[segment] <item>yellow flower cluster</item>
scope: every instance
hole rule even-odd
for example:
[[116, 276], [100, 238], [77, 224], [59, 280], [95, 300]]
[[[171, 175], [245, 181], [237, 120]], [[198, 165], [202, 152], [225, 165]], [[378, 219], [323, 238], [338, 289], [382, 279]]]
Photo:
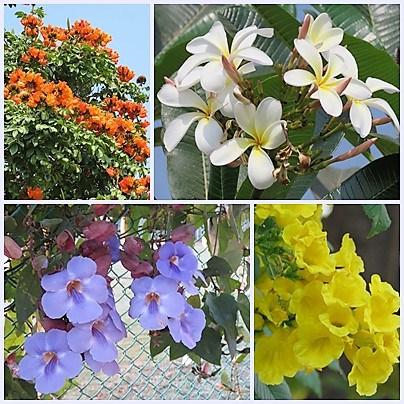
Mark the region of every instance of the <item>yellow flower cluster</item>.
[[274, 385], [282, 383], [285, 376], [292, 377], [300, 370], [310, 371], [324, 368], [344, 354], [352, 365], [348, 378], [350, 386], [355, 385], [358, 394], [369, 396], [375, 394], [378, 384], [386, 382], [393, 370], [393, 364], [397, 363], [400, 351], [398, 330], [400, 321], [396, 313], [399, 309], [399, 295], [389, 283], [382, 282], [379, 275], [372, 275], [368, 291], [366, 282], [361, 276], [365, 264], [357, 254], [354, 242], [348, 234], [344, 235], [339, 252], [331, 253], [327, 241], [327, 234], [322, 228], [320, 205], [300, 205], [257, 205], [255, 221], [259, 224], [269, 217], [273, 218], [281, 231], [282, 243], [293, 251], [298, 271], [294, 279], [283, 276], [260, 275], [255, 284], [255, 328], [256, 332], [255, 371], [262, 383]]

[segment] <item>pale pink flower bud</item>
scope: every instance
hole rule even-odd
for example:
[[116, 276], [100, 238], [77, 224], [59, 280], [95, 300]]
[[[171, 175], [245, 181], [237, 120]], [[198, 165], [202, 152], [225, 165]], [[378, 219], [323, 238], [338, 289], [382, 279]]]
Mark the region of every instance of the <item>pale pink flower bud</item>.
[[192, 241], [195, 237], [196, 227], [191, 224], [186, 224], [178, 227], [172, 231], [171, 236], [171, 240], [174, 242], [181, 241], [185, 243]]
[[20, 259], [22, 256], [22, 250], [20, 246], [10, 237], [5, 235], [4, 240], [4, 253], [8, 258], [15, 259]]

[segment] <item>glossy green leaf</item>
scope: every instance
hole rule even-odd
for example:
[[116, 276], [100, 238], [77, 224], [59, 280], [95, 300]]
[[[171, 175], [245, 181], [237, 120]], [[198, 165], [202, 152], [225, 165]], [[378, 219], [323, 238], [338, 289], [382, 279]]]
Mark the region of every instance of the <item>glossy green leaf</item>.
[[363, 205], [363, 209], [368, 218], [371, 220], [371, 227], [367, 236], [368, 239], [373, 237], [389, 229], [391, 224], [391, 220], [389, 214], [385, 205], [381, 204], [373, 204], [371, 205]]
[[376, 160], [361, 169], [354, 174], [341, 184], [342, 185], [323, 198], [325, 199], [344, 199], [367, 200], [395, 200], [399, 199], [399, 154], [393, 154]]

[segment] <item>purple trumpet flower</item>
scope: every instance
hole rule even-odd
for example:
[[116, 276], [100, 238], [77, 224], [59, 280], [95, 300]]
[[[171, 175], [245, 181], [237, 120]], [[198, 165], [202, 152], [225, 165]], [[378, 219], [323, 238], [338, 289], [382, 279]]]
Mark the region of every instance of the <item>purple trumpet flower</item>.
[[196, 309], [187, 303], [185, 303], [185, 308], [183, 313], [178, 318], [169, 318], [168, 323], [169, 332], [176, 343], [182, 342], [188, 349], [193, 349], [196, 345], [196, 343], [200, 341], [203, 329], [205, 328], [206, 322], [204, 312], [200, 309]]
[[182, 242], [178, 241], [179, 242], [166, 242], [158, 251], [158, 259], [156, 263], [157, 268], [161, 274], [168, 278], [173, 279], [178, 281], [189, 282], [191, 281], [193, 276], [198, 268], [198, 261], [193, 250]]
[[119, 261], [120, 259], [121, 252], [120, 251], [120, 240], [118, 236], [117, 235], [113, 235], [107, 242], [108, 247], [111, 258], [113, 264]]
[[26, 339], [24, 346], [26, 354], [19, 363], [19, 377], [25, 380], [35, 382], [35, 387], [38, 392], [45, 394], [54, 393], [61, 389], [65, 383], [66, 379], [72, 378], [78, 375], [82, 368], [82, 359], [80, 354], [71, 351], [67, 342], [67, 335], [66, 331], [55, 329], [44, 332], [36, 333]]
[[177, 292], [178, 283], [161, 275], [154, 278], [144, 277], [136, 279], [132, 282], [131, 288], [134, 294], [130, 304], [129, 314], [132, 318], [139, 319], [141, 326], [148, 330], [160, 330], [165, 328], [168, 323], [168, 317], [177, 317], [183, 312], [185, 301], [183, 296]]
[[67, 341], [72, 351], [80, 353], [89, 352], [95, 361], [105, 363], [114, 361], [117, 358], [118, 352], [115, 344], [122, 339], [126, 335], [126, 331], [116, 327], [110, 315], [112, 310], [105, 304], [103, 315], [98, 319], [88, 323], [82, 324], [72, 324], [75, 326], [67, 333]]
[[108, 293], [106, 281], [102, 276], [96, 275], [97, 265], [92, 259], [79, 256], [72, 258], [67, 264], [66, 269], [50, 275], [46, 275], [42, 278], [41, 285], [46, 292], [42, 297], [42, 306], [47, 316], [53, 319], [62, 318], [65, 314], [72, 323], [85, 323], [97, 319], [102, 313], [102, 308], [100, 304], [105, 302], [108, 297]]
[[90, 368], [92, 371], [97, 372], [102, 371], [105, 375], [110, 376], [112, 376], [119, 373], [120, 371], [119, 365], [116, 361], [106, 362], [99, 362], [95, 360], [94, 359], [88, 351], [84, 355], [86, 363]]

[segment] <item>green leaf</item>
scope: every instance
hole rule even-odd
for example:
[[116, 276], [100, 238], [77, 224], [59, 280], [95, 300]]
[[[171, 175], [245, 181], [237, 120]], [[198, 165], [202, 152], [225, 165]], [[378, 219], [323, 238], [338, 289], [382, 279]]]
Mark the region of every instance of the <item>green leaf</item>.
[[152, 358], [153, 358], [164, 351], [172, 342], [173, 341], [168, 331], [163, 331], [156, 335], [152, 335], [150, 338], [150, 354]]
[[224, 329], [226, 338], [231, 356], [234, 357], [236, 353], [237, 343], [236, 341], [237, 337], [237, 329], [236, 325], [238, 306], [233, 296], [229, 294], [223, 294], [216, 296], [210, 292], [206, 298], [206, 304], [209, 309], [209, 311], [216, 323]]
[[377, 137], [376, 147], [378, 148], [383, 155], [388, 155], [392, 154], [399, 153], [400, 149], [399, 141], [389, 136], [376, 133], [371, 133], [370, 132], [369, 137]]
[[185, 346], [181, 343], [175, 343], [173, 340], [170, 345], [170, 353], [169, 351], [170, 361], [172, 361], [178, 359], [182, 357], [191, 351]]
[[219, 200], [234, 199], [237, 189], [239, 171], [239, 167], [233, 168], [226, 166], [221, 166], [219, 167], [211, 165], [210, 166], [209, 188], [208, 195], [208, 199], [212, 200], [219, 199]]
[[240, 313], [244, 323], [248, 330], [250, 330], [250, 302], [247, 296], [243, 293], [239, 293], [238, 297], [237, 298], [237, 302]]
[[232, 269], [231, 267], [225, 259], [217, 256], [213, 256], [208, 260], [207, 264], [207, 268], [203, 270], [204, 275], [207, 276], [226, 276], [231, 274], [232, 273]]
[[379, 199], [388, 200], [394, 200], [399, 199], [399, 154], [393, 154], [388, 156], [378, 159], [369, 164], [358, 171], [341, 184], [342, 185], [324, 197], [323, 199], [342, 199], [373, 200]]
[[285, 381], [278, 385], [266, 385], [259, 381], [257, 374], [254, 377], [254, 389], [255, 399], [264, 400], [291, 400], [292, 398], [291, 393], [289, 387]]
[[378, 204], [376, 205], [363, 205], [363, 209], [366, 215], [371, 221], [371, 228], [367, 236], [368, 239], [373, 237], [389, 229], [391, 224], [391, 220], [389, 214], [385, 205], [383, 204]]
[[61, 218], [53, 218], [51, 219], [45, 219], [41, 221], [40, 220], [40, 225], [44, 228], [46, 228], [50, 230], [56, 230], [59, 225], [63, 222], [63, 219]]
[[4, 386], [5, 392], [4, 398], [7, 400], [37, 400], [38, 396], [33, 384], [21, 379], [15, 378], [12, 375], [7, 365], [4, 365]]
[[373, 29], [378, 39], [391, 56], [395, 57], [400, 44], [400, 8], [399, 4], [370, 4], [368, 6], [371, 20], [373, 24]]
[[308, 372], [302, 371], [297, 373], [295, 377], [302, 385], [310, 389], [318, 398], [322, 398], [322, 390], [321, 381], [318, 373], [316, 370], [312, 370], [314, 371]]
[[205, 327], [202, 333], [201, 341], [198, 342], [196, 346], [192, 351], [203, 359], [213, 364], [220, 366], [221, 362], [221, 354], [222, 356], [221, 347], [221, 336], [219, 332], [209, 327]]
[[37, 308], [41, 293], [41, 289], [39, 279], [30, 266], [26, 266], [20, 271], [19, 275], [15, 299], [15, 303], [17, 318], [17, 322], [19, 329], [23, 330], [25, 323]]

